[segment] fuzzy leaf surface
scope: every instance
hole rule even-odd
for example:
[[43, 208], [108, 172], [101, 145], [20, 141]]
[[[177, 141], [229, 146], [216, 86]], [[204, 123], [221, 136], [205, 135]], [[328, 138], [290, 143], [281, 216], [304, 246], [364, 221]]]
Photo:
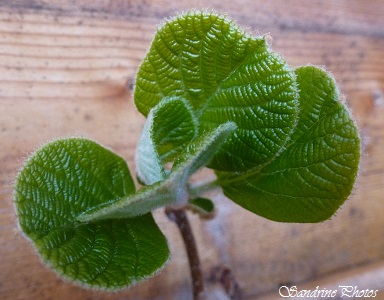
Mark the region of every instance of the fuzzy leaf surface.
[[139, 180], [146, 185], [150, 185], [154, 183], [165, 179], [166, 175], [164, 169], [163, 164], [171, 161], [194, 139], [197, 133], [197, 125], [192, 112], [187, 102], [179, 97], [172, 97], [164, 99], [155, 106], [149, 113], [138, 144], [136, 154], [136, 167]]
[[[228, 20], [225, 16], [203, 11], [192, 11], [185, 14], [175, 17], [158, 30], [148, 53], [138, 71], [134, 94], [136, 106], [145, 116], [163, 99], [169, 97], [177, 97], [187, 102], [192, 111], [198, 127], [198, 134], [228, 122], [234, 122], [237, 126], [236, 132], [227, 140], [211, 160], [209, 166], [217, 170], [235, 172], [248, 170], [271, 161], [287, 141], [297, 120], [297, 92], [294, 73], [280, 56], [270, 50], [264, 37], [253, 37], [242, 30], [232, 21]], [[157, 126], [162, 126], [160, 121]]]
[[360, 153], [360, 141], [357, 129], [347, 109], [338, 99], [339, 95], [333, 78], [324, 71], [316, 67], [308, 66], [296, 69], [297, 79], [300, 91], [300, 106], [299, 121], [288, 143], [281, 151], [278, 156], [263, 167], [241, 174], [217, 173], [225, 194], [234, 201], [252, 212], [273, 220], [287, 222], [319, 222], [330, 218], [351, 193], [358, 169]]
[[166, 176], [165, 171], [155, 144], [152, 135], [153, 130], [154, 116], [152, 112], [148, 116], [147, 120], [145, 124], [138, 142], [135, 159], [136, 163], [136, 171], [138, 179], [143, 185], [151, 185], [157, 182], [164, 180]]
[[43, 146], [31, 156], [17, 177], [15, 189], [15, 202], [21, 228], [36, 248], [41, 257], [51, 268], [64, 277], [85, 286], [101, 289], [114, 290], [129, 286], [152, 275], [168, 261], [169, 251], [167, 242], [150, 213], [136, 218], [98, 221], [90, 223], [81, 223], [77, 221], [78, 216], [90, 208], [113, 202], [136, 191], [126, 163], [122, 158], [94, 142], [79, 138], [72, 138], [54, 141]]
[[153, 141], [162, 163], [173, 161], [197, 135], [197, 124], [191, 108], [186, 100], [179, 97], [164, 98], [155, 108], [151, 110], [151, 114], [153, 114], [153, 122], [151, 128], [151, 134]]

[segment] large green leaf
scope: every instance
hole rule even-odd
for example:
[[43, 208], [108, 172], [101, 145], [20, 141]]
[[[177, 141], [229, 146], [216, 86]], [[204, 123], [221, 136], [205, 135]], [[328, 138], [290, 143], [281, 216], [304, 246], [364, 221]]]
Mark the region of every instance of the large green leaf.
[[[263, 37], [253, 37], [243, 31], [224, 16], [204, 11], [192, 11], [168, 21], [158, 30], [150, 49], [138, 72], [134, 97], [139, 110], [146, 116], [164, 98], [173, 97], [187, 101], [196, 120], [199, 134], [229, 121], [235, 123], [237, 128], [213, 157], [208, 166], [216, 170], [219, 184], [223, 187], [225, 194], [240, 205], [264, 217], [278, 221], [295, 222], [316, 222], [328, 219], [345, 200], [351, 192], [358, 168], [360, 149], [358, 133], [356, 127], [344, 105], [338, 99], [338, 93], [333, 80], [326, 72], [314, 67], [305, 67], [292, 71], [281, 57], [271, 51]], [[154, 142], [154, 147], [160, 149], [162, 142]], [[161, 128], [165, 119], [154, 125]]]
[[165, 264], [169, 256], [167, 241], [155, 223], [150, 213], [136, 218], [100, 221], [89, 223], [79, 223], [77, 219], [83, 212], [93, 207], [112, 203], [136, 191], [126, 163], [122, 158], [92, 141], [79, 138], [70, 138], [48, 143], [33, 154], [18, 175], [15, 188], [15, 201], [21, 228], [35, 246], [42, 259], [58, 273], [69, 279], [86, 286], [104, 289], [117, 289], [125, 287], [152, 275]]
[[277, 157], [263, 167], [247, 173], [239, 174], [232, 174], [218, 173], [225, 193], [228, 197], [247, 209], [260, 215], [273, 220], [291, 222], [317, 222], [329, 219], [350, 194], [357, 174], [360, 154], [360, 142], [357, 129], [347, 110], [339, 100], [338, 90], [332, 77], [322, 70], [312, 66], [308, 66], [296, 69], [297, 79], [300, 90], [300, 107], [299, 120], [288, 144], [282, 149]]
[[229, 121], [235, 122], [238, 128], [218, 152], [210, 163], [211, 168], [226, 171], [244, 171], [266, 163], [273, 159], [287, 140], [297, 119], [297, 92], [294, 72], [290, 69], [282, 58], [270, 50], [264, 37], [253, 37], [242, 30], [225, 16], [203, 11], [192, 11], [171, 20], [158, 30], [148, 53], [140, 67], [137, 76], [134, 95], [136, 106], [146, 116], [165, 97], [178, 97], [189, 104], [197, 121], [199, 133]]

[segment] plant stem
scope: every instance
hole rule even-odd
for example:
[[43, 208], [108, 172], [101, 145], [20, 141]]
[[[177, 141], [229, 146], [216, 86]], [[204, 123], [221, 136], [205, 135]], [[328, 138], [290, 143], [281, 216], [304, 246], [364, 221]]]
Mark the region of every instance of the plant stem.
[[182, 209], [178, 209], [166, 208], [165, 212], [168, 218], [172, 221], [176, 223], [182, 236], [187, 254], [191, 273], [193, 292], [193, 300], [200, 300], [204, 290], [204, 283], [197, 249], [195, 241], [190, 224], [187, 217], [186, 212]]

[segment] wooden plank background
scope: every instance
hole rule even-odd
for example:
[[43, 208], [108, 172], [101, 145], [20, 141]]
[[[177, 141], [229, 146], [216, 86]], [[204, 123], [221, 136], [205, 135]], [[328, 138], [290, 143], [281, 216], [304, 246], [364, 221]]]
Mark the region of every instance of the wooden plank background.
[[[190, 282], [184, 250], [177, 231], [159, 210], [155, 216], [170, 242], [173, 254], [172, 260], [162, 273], [149, 281], [125, 291], [111, 294], [86, 290], [57, 278], [55, 274], [43, 266], [28, 243], [18, 231], [12, 201], [13, 180], [25, 157], [39, 145], [56, 137], [69, 136], [82, 136], [94, 139], [110, 147], [127, 159], [132, 169], [134, 148], [144, 119], [135, 109], [130, 96], [135, 72], [154, 34], [155, 27], [165, 18], [191, 8], [206, 8], [227, 13], [240, 24], [259, 34], [269, 33], [273, 38], [273, 48], [281, 53], [290, 65], [313, 64], [323, 65], [334, 74], [360, 127], [363, 140], [364, 155], [357, 187], [352, 196], [333, 219], [320, 224], [284, 224], [268, 221], [245, 211], [220, 195], [212, 195], [219, 208], [217, 219], [201, 223], [195, 216], [191, 216], [198, 242], [205, 273], [207, 277], [215, 266], [226, 266], [231, 269], [242, 290], [244, 299], [273, 299], [282, 284], [303, 287], [329, 286], [347, 282], [362, 289], [376, 289], [380, 291], [377, 298], [384, 296], [384, 136], [384, 2], [380, 0], [316, 1], [282, 0], [276, 1], [234, 0], [212, 1], [161, 0], [151, 1], [104, 0], [88, 1], [31, 0], [27, 1], [0, 1], [0, 299], [190, 299]], [[210, 283], [209, 299], [224, 299], [218, 284]]]

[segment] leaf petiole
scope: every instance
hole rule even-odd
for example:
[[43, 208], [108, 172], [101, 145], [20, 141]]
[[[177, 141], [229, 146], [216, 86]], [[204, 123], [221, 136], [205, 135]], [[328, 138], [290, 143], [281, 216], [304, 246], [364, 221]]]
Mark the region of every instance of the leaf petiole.
[[191, 197], [196, 197], [201, 195], [205, 193], [206, 192], [221, 188], [221, 187], [218, 180], [216, 179], [214, 179], [214, 180], [202, 183], [198, 183], [193, 185], [190, 185], [188, 188], [188, 192]]

